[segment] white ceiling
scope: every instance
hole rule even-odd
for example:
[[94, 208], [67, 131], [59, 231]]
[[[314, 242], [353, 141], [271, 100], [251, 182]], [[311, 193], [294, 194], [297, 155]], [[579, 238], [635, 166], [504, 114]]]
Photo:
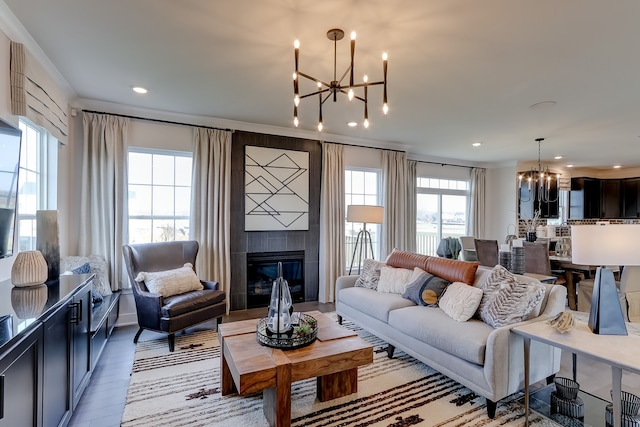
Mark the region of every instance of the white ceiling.
[[[542, 0], [532, 1], [496, 0], [350, 0], [235, 0], [231, 1], [199, 0], [3, 0], [80, 98], [192, 115], [292, 128], [292, 104], [293, 40], [300, 39], [300, 70], [324, 80], [332, 80], [333, 44], [326, 37], [327, 29], [342, 28], [348, 34], [338, 45], [338, 76], [346, 69], [349, 55], [348, 33], [357, 30], [355, 71], [358, 81], [365, 72], [375, 81], [382, 78], [381, 52], [389, 54], [389, 115], [381, 116], [381, 87], [370, 89], [370, 129], [346, 127], [347, 120], [362, 120], [362, 104], [350, 105], [345, 98], [324, 104], [324, 120], [326, 133], [398, 144], [416, 156], [493, 163], [536, 159], [539, 151], [534, 139], [543, 136], [542, 160], [549, 165], [556, 154], [566, 156], [557, 163], [600, 168], [640, 166], [640, 55], [640, 2], [636, 0]], [[300, 108], [301, 128], [313, 131], [318, 121], [316, 98], [302, 101]], [[554, 108], [531, 109], [530, 105], [544, 101], [556, 101]], [[130, 87], [141, 84], [150, 90], [146, 96], [135, 95]], [[483, 142], [480, 148], [470, 147], [473, 142]]]

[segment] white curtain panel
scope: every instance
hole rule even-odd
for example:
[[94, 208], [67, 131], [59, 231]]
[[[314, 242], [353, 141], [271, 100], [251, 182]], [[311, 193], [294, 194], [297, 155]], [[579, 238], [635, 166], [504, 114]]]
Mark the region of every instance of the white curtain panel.
[[[220, 284], [222, 290], [229, 295], [230, 291], [231, 268], [230, 259], [230, 238], [231, 216], [230, 212], [231, 198], [231, 162], [232, 132], [216, 129], [194, 128], [194, 145], [191, 208], [190, 229], [191, 238], [199, 242], [200, 247], [196, 263], [196, 270], [202, 279], [216, 281]], [[231, 300], [227, 297], [227, 312], [228, 314]]]
[[[406, 153], [393, 151], [383, 150], [382, 154], [383, 158], [383, 174], [384, 216], [381, 251], [380, 257], [383, 259], [395, 248], [403, 250], [407, 250], [409, 237], [407, 234], [407, 215], [408, 207], [407, 200], [408, 196], [407, 185], [408, 179], [407, 177], [408, 169]], [[415, 240], [415, 234], [410, 238]]]
[[79, 238], [79, 256], [102, 255], [109, 265], [109, 280], [113, 291], [121, 288], [123, 235], [127, 209], [126, 187], [127, 183], [127, 129], [130, 119], [109, 115], [83, 112], [83, 137], [82, 188], [80, 203], [81, 214]]
[[345, 176], [343, 146], [339, 144], [323, 143], [322, 148], [323, 161], [321, 189], [320, 223], [319, 284], [319, 301], [325, 303], [335, 302], [335, 284], [338, 277], [344, 274], [346, 266], [345, 255], [345, 202], [344, 193], [345, 185], [344, 180]]
[[406, 185], [407, 190], [406, 213], [406, 236], [405, 249], [408, 251], [415, 252], [416, 248], [416, 239], [417, 229], [416, 225], [417, 219], [416, 207], [417, 189], [417, 174], [416, 170], [417, 166], [417, 161], [409, 160], [407, 162]]
[[476, 237], [477, 238], [485, 238], [485, 193], [486, 169], [482, 168], [471, 168], [471, 188], [469, 202], [468, 217], [471, 221], [467, 221], [467, 235]]

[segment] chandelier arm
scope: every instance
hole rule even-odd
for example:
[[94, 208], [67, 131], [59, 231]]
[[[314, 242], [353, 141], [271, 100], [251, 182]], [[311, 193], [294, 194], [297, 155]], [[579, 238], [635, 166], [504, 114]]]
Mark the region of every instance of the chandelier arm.
[[301, 100], [305, 98], [317, 95], [322, 93], [329, 92], [330, 92], [330, 89], [328, 88], [324, 88], [326, 89], [316, 91], [311, 93], [300, 96], [300, 98]]
[[298, 75], [312, 81], [316, 83], [320, 83], [324, 86], [328, 87], [331, 85], [330, 84], [321, 80], [311, 76], [305, 73], [298, 71]]
[[[349, 66], [345, 71], [341, 77], [338, 81], [338, 84], [340, 84], [344, 79], [350, 71], [351, 70], [351, 66]], [[349, 87], [351, 86], [347, 86], [347, 88]]]
[[[359, 96], [354, 95], [353, 98], [353, 99], [357, 99], [363, 102], [365, 102], [365, 99]], [[348, 96], [348, 91], [344, 90], [345, 89], [340, 89], [340, 92]], [[347, 88], [349, 88], [348, 86]]]
[[383, 81], [375, 81], [377, 82], [372, 82], [360, 83], [345, 87], [346, 89], [353, 88], [364, 87], [380, 85], [384, 85], [385, 82]]
[[329, 92], [325, 98], [321, 101], [321, 104], [324, 104], [327, 100], [328, 98], [329, 100], [329, 96], [330, 98], [332, 94], [330, 90]]

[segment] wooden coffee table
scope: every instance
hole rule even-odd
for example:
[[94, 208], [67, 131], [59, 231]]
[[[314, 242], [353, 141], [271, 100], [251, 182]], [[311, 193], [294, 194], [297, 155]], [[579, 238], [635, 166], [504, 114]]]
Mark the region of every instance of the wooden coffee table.
[[218, 334], [221, 347], [221, 392], [223, 396], [236, 392], [242, 396], [262, 391], [264, 415], [271, 426], [291, 426], [291, 382], [317, 377], [317, 396], [320, 401], [326, 401], [357, 392], [357, 367], [373, 362], [373, 348], [355, 333], [342, 327], [318, 311], [307, 312], [318, 321], [318, 338], [308, 346], [293, 350], [282, 350], [263, 346], [257, 342], [256, 333], [257, 319], [222, 324], [218, 325]]

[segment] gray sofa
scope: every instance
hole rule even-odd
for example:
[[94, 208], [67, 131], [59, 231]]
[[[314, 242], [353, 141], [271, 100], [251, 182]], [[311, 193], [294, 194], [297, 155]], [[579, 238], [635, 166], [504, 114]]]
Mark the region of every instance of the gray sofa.
[[[538, 316], [517, 324], [494, 328], [475, 317], [465, 322], [456, 322], [438, 307], [426, 307], [417, 305], [398, 294], [380, 292], [362, 287], [354, 287], [357, 276], [341, 276], [336, 282], [336, 311], [340, 322], [346, 318], [387, 342], [389, 357], [393, 355], [394, 348], [398, 348], [486, 398], [488, 416], [493, 419], [498, 401], [524, 388], [523, 345], [522, 337], [509, 333], [512, 327], [531, 322], [541, 321], [554, 317], [565, 308], [566, 288], [556, 285], [545, 285], [545, 296]], [[417, 267], [451, 281], [462, 281], [464, 274], [476, 286], [490, 274], [491, 269], [472, 263], [395, 251], [385, 263], [394, 267], [410, 268]], [[560, 350], [538, 342], [531, 342], [531, 383], [545, 379], [549, 382], [560, 369]], [[458, 268], [465, 269], [465, 273], [455, 272]]]

